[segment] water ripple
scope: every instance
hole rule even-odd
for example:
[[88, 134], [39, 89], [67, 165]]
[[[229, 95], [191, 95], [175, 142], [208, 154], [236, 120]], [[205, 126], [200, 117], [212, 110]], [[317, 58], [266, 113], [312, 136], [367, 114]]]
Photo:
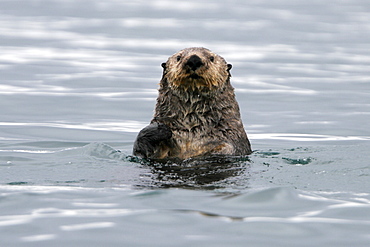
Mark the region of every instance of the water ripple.
[[108, 228], [116, 226], [114, 222], [95, 222], [93, 223], [80, 224], [68, 225], [64, 225], [60, 226], [60, 229], [64, 231], [76, 231], [92, 229]]

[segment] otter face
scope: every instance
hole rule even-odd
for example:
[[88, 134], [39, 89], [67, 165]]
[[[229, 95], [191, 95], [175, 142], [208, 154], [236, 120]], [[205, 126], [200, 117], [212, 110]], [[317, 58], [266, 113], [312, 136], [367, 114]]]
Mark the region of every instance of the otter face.
[[231, 75], [230, 74], [231, 64], [227, 64], [225, 60], [220, 56], [205, 48], [187, 48], [178, 52], [170, 57], [167, 62], [162, 64], [163, 69], [164, 67], [163, 77], [168, 83], [172, 87], [176, 89], [178, 88], [182, 88], [186, 90], [194, 90], [196, 89], [201, 90], [208, 89], [210, 90], [218, 88], [228, 81]]

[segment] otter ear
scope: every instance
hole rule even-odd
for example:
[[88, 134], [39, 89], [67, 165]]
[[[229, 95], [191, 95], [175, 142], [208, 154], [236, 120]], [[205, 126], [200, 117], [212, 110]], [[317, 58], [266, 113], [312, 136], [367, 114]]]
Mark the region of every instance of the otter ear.
[[228, 69], [226, 70], [229, 71], [230, 71], [232, 67], [232, 64], [227, 64]]
[[161, 65], [165, 70], [166, 66], [166, 63], [162, 63]]

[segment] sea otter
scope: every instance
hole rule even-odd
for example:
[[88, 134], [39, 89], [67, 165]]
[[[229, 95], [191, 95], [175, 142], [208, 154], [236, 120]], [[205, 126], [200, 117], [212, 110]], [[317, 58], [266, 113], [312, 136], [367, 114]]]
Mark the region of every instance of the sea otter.
[[230, 70], [233, 66], [227, 63], [222, 57], [205, 48], [192, 47], [184, 49], [171, 56], [166, 62], [162, 63], [163, 71], [154, 116], [150, 124], [139, 132], [133, 147], [133, 154], [139, 157], [153, 159], [169, 159], [174, 158], [185, 159], [202, 156], [213, 155], [231, 155], [238, 156], [252, 154], [251, 146], [241, 120], [239, 107], [235, 98], [234, 89], [230, 83]]

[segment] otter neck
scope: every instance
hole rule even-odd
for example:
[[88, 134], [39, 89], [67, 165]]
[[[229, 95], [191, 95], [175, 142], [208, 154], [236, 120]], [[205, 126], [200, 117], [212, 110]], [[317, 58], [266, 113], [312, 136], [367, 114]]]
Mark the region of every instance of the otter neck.
[[168, 125], [173, 129], [183, 130], [191, 132], [201, 128], [207, 130], [207, 126], [216, 125], [223, 119], [227, 118], [227, 116], [231, 111], [228, 106], [230, 106], [230, 93], [233, 94], [233, 90], [231, 86], [229, 88], [221, 88], [214, 90], [205, 89], [203, 90], [186, 90], [179, 88], [175, 89], [169, 87], [160, 89], [153, 121], [161, 122]]
[[192, 88], [188, 87], [179, 87], [175, 88], [170, 88], [170, 93], [174, 96], [178, 97], [181, 102], [188, 104], [197, 104], [200, 102], [209, 103], [207, 104], [211, 103], [206, 101], [211, 101], [215, 99], [220, 92], [218, 92], [222, 90], [216, 88], [212, 89], [208, 87], [199, 87], [201, 88], [195, 87]]

